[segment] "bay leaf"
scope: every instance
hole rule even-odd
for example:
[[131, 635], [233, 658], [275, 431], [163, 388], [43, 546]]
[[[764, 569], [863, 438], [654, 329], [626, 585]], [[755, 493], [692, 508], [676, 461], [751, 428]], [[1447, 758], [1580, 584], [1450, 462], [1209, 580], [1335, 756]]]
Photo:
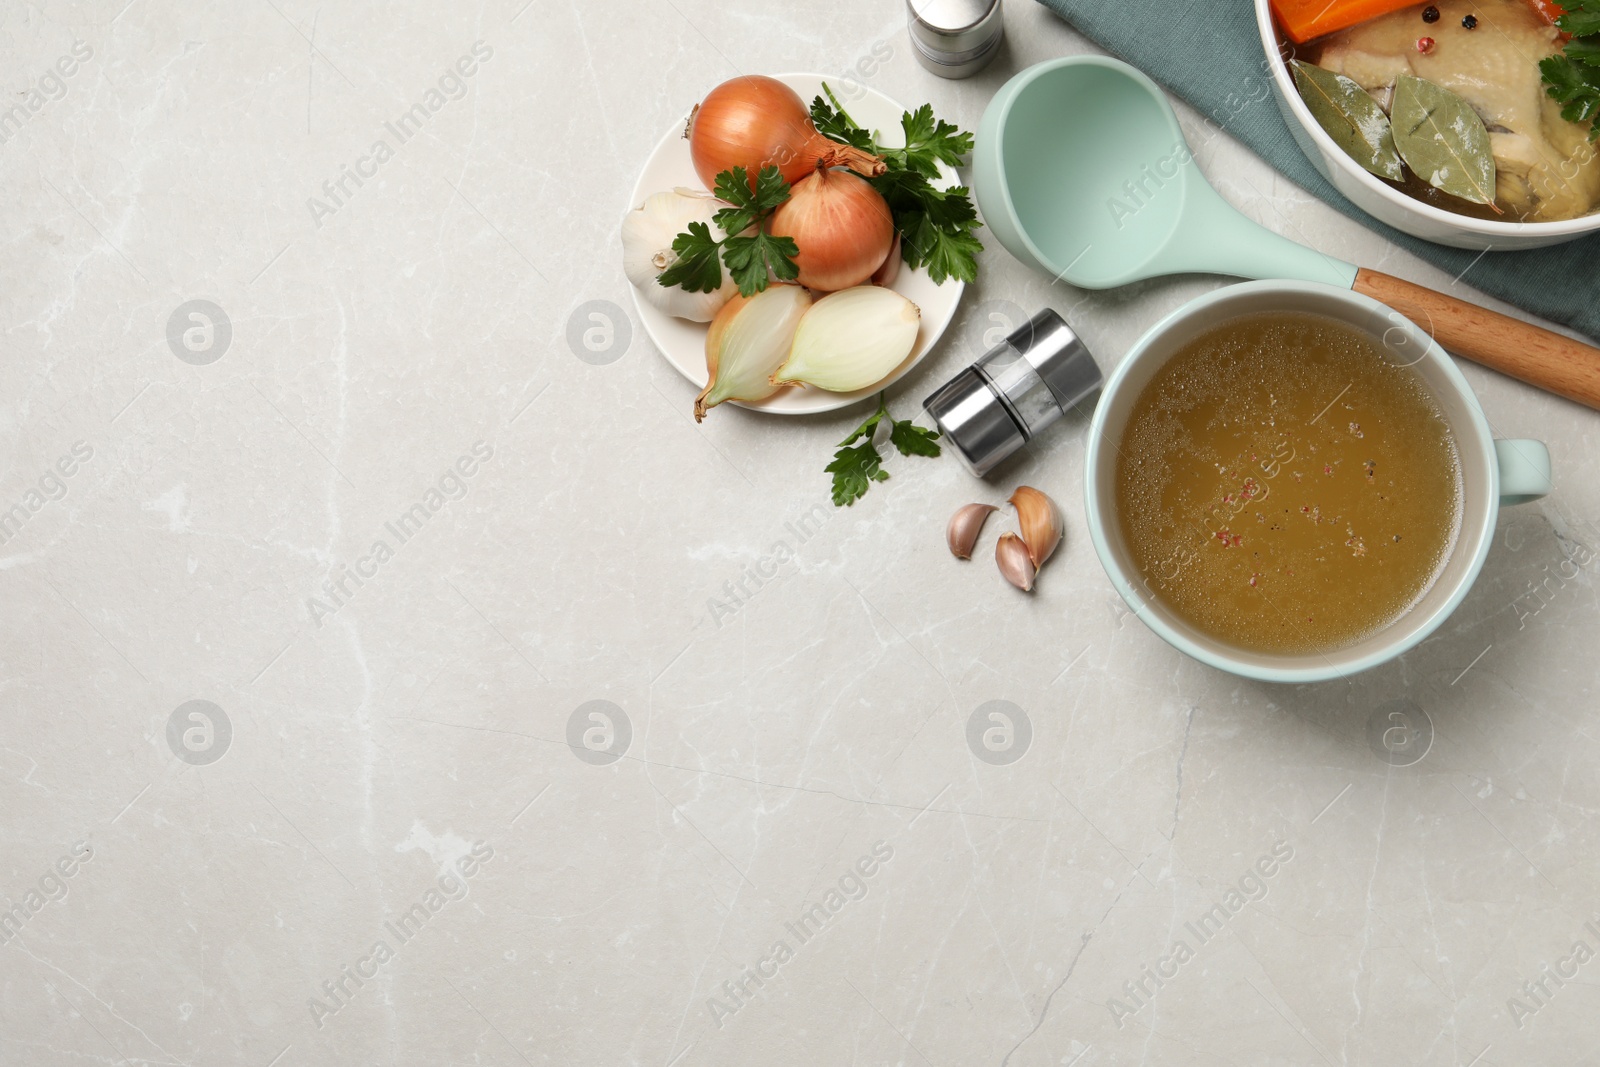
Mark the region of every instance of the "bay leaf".
[[1365, 169], [1380, 177], [1400, 182], [1404, 177], [1403, 164], [1395, 143], [1390, 121], [1377, 102], [1360, 84], [1347, 77], [1299, 60], [1293, 60], [1292, 67], [1300, 95], [1318, 122], [1340, 148]]
[[1479, 114], [1460, 96], [1431, 82], [1408, 75], [1398, 77], [1392, 108], [1393, 133], [1399, 153], [1415, 173], [1439, 190], [1472, 202], [1495, 207], [1496, 171], [1489, 134]]

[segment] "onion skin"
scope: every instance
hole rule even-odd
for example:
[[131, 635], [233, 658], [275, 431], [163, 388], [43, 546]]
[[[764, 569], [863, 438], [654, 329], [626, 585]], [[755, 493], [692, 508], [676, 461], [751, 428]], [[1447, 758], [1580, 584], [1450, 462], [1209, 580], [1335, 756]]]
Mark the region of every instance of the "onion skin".
[[892, 287], [899, 274], [900, 266], [903, 258], [901, 248], [901, 237], [897, 232], [888, 254], [881, 265], [874, 273], [871, 279], [872, 284], [883, 287]]
[[696, 421], [702, 421], [704, 410], [700, 402], [710, 390], [718, 375], [720, 350], [722, 345], [722, 337], [727, 327], [751, 298], [735, 293], [713, 318], [709, 324], [704, 348], [708, 373], [708, 383], [701, 397], [697, 398]]
[[891, 212], [884, 198], [865, 180], [847, 171], [830, 169], [836, 157], [831, 154], [820, 159], [814, 172], [794, 185], [789, 199], [774, 211], [767, 230], [774, 236], [792, 237], [799, 249], [795, 258], [799, 283], [815, 291], [835, 292], [868, 282], [885, 262], [894, 245], [895, 234]]
[[717, 175], [734, 167], [744, 167], [753, 186], [762, 167], [775, 164], [792, 186], [815, 168], [817, 159], [830, 151], [838, 154], [840, 163], [869, 176], [883, 174], [887, 165], [876, 155], [833, 141], [816, 130], [805, 104], [795, 91], [773, 77], [749, 75], [732, 78], [714, 88], [691, 116], [687, 130], [692, 161], [699, 179], [707, 189], [714, 191]]

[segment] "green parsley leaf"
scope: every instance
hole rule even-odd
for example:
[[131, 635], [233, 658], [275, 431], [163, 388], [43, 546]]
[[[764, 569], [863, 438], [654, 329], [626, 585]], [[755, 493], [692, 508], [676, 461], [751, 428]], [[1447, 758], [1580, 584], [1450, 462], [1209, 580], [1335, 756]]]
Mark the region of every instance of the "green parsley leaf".
[[789, 199], [790, 188], [777, 167], [769, 165], [759, 172], [753, 188], [744, 167], [736, 167], [717, 175], [714, 195], [734, 206], [719, 210], [713, 217], [713, 221], [729, 235], [738, 235], [759, 219], [765, 216]]
[[717, 176], [714, 194], [718, 198], [735, 206], [719, 209], [713, 216], [713, 220], [726, 234], [738, 234], [753, 223], [758, 214], [746, 170], [742, 167], [734, 167], [729, 171], [725, 171]]
[[913, 268], [925, 265], [934, 284], [941, 284], [948, 276], [975, 282], [977, 275], [976, 255], [984, 247], [974, 234], [979, 222], [967, 188], [958, 186], [942, 190], [934, 188], [923, 175], [907, 171], [892, 171], [872, 181], [889, 203], [902, 239], [902, 258]]
[[825, 471], [832, 474], [832, 500], [835, 506], [852, 506], [855, 501], [865, 495], [873, 481], [886, 481], [890, 475], [880, 469], [881, 457], [870, 441], [857, 446], [841, 448], [835, 455], [835, 460], [826, 467]]
[[902, 237], [901, 252], [903, 260], [913, 268], [925, 266], [936, 285], [953, 276], [965, 281], [975, 281], [977, 276], [976, 254], [982, 250], [982, 243], [972, 234], [979, 224], [965, 188], [958, 187], [948, 190], [934, 189], [922, 176], [907, 172], [891, 172], [880, 179], [872, 179], [891, 205], [896, 227]]
[[930, 457], [938, 457], [941, 453], [941, 446], [936, 442], [940, 434], [938, 430], [914, 426], [910, 420], [902, 420], [894, 423], [891, 429], [890, 440], [902, 455], [909, 456], [916, 455]]
[[1591, 66], [1600, 66], [1600, 38], [1591, 38], [1573, 39], [1566, 47], [1565, 54], [1568, 59]]
[[872, 482], [888, 480], [889, 475], [881, 469], [881, 457], [873, 440], [879, 426], [887, 420], [890, 425], [890, 441], [902, 455], [936, 457], [942, 453], [936, 441], [940, 432], [915, 426], [908, 420], [894, 420], [887, 409], [886, 394], [880, 393], [878, 409], [844, 439], [824, 472], [832, 474], [832, 496], [835, 506], [851, 506], [867, 492]]
[[[799, 250], [793, 238], [773, 236], [762, 231], [760, 223], [791, 196], [790, 187], [776, 165], [761, 168], [753, 188], [743, 167], [737, 167], [718, 175], [715, 194], [735, 206], [720, 211], [712, 218], [729, 236], [723, 243], [723, 259], [745, 297], [764, 291], [769, 281], [769, 272], [780, 280], [791, 281], [798, 277], [798, 267], [793, 261]], [[753, 224], [756, 228], [753, 234], [743, 235]]]
[[939, 163], [953, 167], [961, 165], [974, 144], [973, 135], [962, 131], [954, 125], [934, 118], [931, 105], [925, 104], [915, 112], [907, 112], [901, 118], [907, 147], [897, 151], [897, 157], [903, 161], [905, 168], [933, 180], [939, 176]]
[[1549, 56], [1540, 63], [1548, 95], [1565, 105], [1562, 110], [1562, 117], [1570, 122], [1591, 122], [1589, 140], [1600, 139], [1600, 69], [1575, 62], [1563, 55]]
[[879, 399], [879, 405], [875, 413], [867, 419], [848, 436], [840, 442], [841, 446], [847, 446], [865, 437], [869, 442], [877, 427], [888, 415], [886, 403], [886, 394], [880, 392]]
[[816, 96], [811, 106], [811, 118], [818, 131], [831, 139], [878, 155], [874, 139], [868, 131], [860, 129], [838, 103], [831, 90], [825, 84], [824, 88], [829, 100]]
[[702, 222], [690, 222], [687, 232], [678, 234], [671, 245], [678, 259], [658, 276], [657, 282], [665, 287], [680, 286], [691, 292], [715, 292], [722, 284], [722, 275], [718, 260], [719, 242], [713, 239], [708, 226]]
[[1581, 37], [1600, 34], [1600, 4], [1592, 0], [1564, 0], [1563, 7], [1566, 13], [1555, 20], [1558, 28], [1574, 37]]
[[976, 281], [976, 256], [984, 246], [971, 232], [971, 225], [949, 229], [940, 228], [933, 223], [927, 214], [909, 219], [902, 236], [902, 256], [912, 267], [926, 265], [930, 279], [940, 285], [949, 276], [968, 282]]
[[793, 238], [776, 236], [758, 230], [754, 235], [730, 237], [724, 242], [723, 257], [743, 296], [751, 296], [768, 288], [769, 271], [780, 280], [791, 281], [798, 277], [798, 266], [793, 260], [798, 253], [798, 247]]
[[1561, 55], [1550, 56], [1539, 62], [1548, 95], [1564, 105], [1561, 114], [1569, 122], [1590, 123], [1589, 141], [1600, 139], [1600, 0], [1562, 0], [1566, 13], [1555, 20], [1557, 27], [1572, 36]]

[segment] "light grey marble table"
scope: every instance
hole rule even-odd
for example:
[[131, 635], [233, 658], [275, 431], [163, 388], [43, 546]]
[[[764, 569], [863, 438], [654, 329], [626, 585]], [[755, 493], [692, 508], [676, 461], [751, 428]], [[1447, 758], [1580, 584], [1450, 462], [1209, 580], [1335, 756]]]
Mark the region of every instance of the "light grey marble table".
[[[970, 127], [1012, 71], [1089, 46], [1037, 5], [1011, 0], [1006, 51], [982, 77], [946, 83], [915, 63], [897, 3], [499, 0], [462, 4], [120, 1], [11, 4], [0, 17], [9, 112], [0, 113], [4, 335], [0, 553], [4, 718], [0, 749], [0, 1062], [8, 1065], [881, 1064], [1569, 1065], [1597, 1063], [1600, 920], [1596, 698], [1600, 416], [1467, 364], [1496, 432], [1548, 441], [1559, 487], [1545, 502], [1505, 513], [1483, 577], [1450, 623], [1400, 662], [1342, 683], [1290, 689], [1245, 682], [1185, 660], [1125, 612], [1096, 561], [1082, 525], [1082, 420], [1064, 422], [984, 487], [948, 459], [886, 462], [893, 477], [848, 511], [831, 508], [823, 465], [861, 410], [795, 421], [726, 410], [696, 427], [692, 393], [641, 332], [619, 261], [618, 224], [641, 161], [707, 87], [737, 72], [844, 71], [877, 54], [868, 85]], [[1050, 305], [1069, 316], [1108, 369], [1156, 318], [1221, 282], [1191, 277], [1086, 294], [1027, 271], [991, 243], [953, 329], [892, 400], [904, 411], [975, 354], [997, 311]], [[953, 507], [1024, 481], [1063, 501], [1067, 539], [1031, 599], [945, 552], [942, 527]], [[1467, 291], [1291, 186], [1223, 136], [1197, 151], [1224, 196], [1265, 225], [1414, 281]], [[601, 354], [567, 341], [591, 300], [623, 309]], [[1009, 747], [970, 743], [996, 700], [1012, 711]]]

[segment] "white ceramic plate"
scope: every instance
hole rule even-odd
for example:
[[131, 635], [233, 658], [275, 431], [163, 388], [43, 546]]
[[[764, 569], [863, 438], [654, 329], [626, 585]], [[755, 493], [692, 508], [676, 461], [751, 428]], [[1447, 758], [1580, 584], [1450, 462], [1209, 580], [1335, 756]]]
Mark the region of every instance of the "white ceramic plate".
[[[966, 283], [952, 278], [936, 286], [922, 267], [912, 271], [903, 265], [892, 288], [917, 305], [921, 312], [921, 326], [915, 346], [906, 360], [884, 380], [863, 391], [836, 394], [806, 386], [785, 389], [760, 402], [732, 402], [753, 410], [788, 415], [831, 411], [870, 397], [907, 374], [936, 343], [953, 318]], [[647, 333], [666, 360], [698, 388], [706, 383], [705, 341], [708, 325], [670, 317], [641, 298], [636, 288], [633, 293], [636, 309]], [[644, 166], [629, 203], [630, 211], [652, 194], [678, 187], [703, 188], [691, 162], [688, 141], [683, 138], [684, 120], [679, 120], [669, 129]], [[900, 120], [905, 108], [877, 91], [864, 87], [864, 95], [844, 103], [856, 123], [877, 132], [879, 142], [891, 147], [904, 145]], [[822, 92], [823, 75], [783, 74], [774, 76], [797, 91], [807, 105]], [[954, 184], [954, 172], [944, 173], [941, 185]]]

